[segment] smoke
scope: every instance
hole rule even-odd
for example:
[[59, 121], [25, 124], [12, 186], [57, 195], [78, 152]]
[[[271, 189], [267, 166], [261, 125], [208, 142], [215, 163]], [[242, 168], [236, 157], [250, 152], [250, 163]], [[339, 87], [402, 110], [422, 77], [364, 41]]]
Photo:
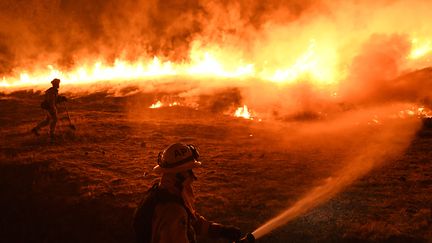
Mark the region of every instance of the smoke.
[[[148, 80], [136, 85], [144, 91], [161, 89], [180, 90], [186, 87], [193, 87], [183, 92], [183, 96], [199, 96], [235, 87], [241, 89], [242, 102], [259, 112], [269, 112], [279, 117], [294, 116], [298, 114], [339, 111], [341, 104], [352, 106], [393, 101], [416, 102], [420, 100], [430, 100], [430, 82], [410, 78], [396, 79], [400, 75], [425, 66], [425, 62], [409, 60], [408, 56], [413, 49], [413, 39], [426, 40], [431, 39], [432, 28], [429, 24], [431, 2], [424, 0], [413, 1], [397, 0], [363, 1], [305, 1], [295, 0], [249, 1], [245, 0], [227, 1], [195, 0], [191, 1], [173, 0], [156, 0], [124, 1], [106, 0], [84, 1], [61, 0], [25, 1], [3, 0], [0, 4], [0, 76], [18, 76], [22, 70], [39, 70], [51, 65], [65, 72], [81, 66], [91, 66], [97, 60], [109, 65], [119, 59], [132, 61], [155, 56], [177, 63], [187, 63], [195, 58], [191, 53], [197, 50], [211, 50], [213, 55], [227, 64], [252, 63], [258, 76], [245, 80], [230, 79], [197, 81], [192, 80], [190, 85], [175, 81], [172, 86], [165, 85], [167, 80]], [[296, 75], [295, 79], [284, 83], [262, 81], [261, 76], [273, 78], [273, 74], [278, 72], [283, 75]], [[116, 93], [126, 85], [108, 84], [110, 90]], [[90, 92], [104, 85], [82, 88]], [[418, 60], [427, 60], [426, 56]]]
[[275, 11], [284, 11], [284, 17], [279, 16], [280, 21], [293, 18], [301, 14], [314, 1], [291, 1], [287, 4], [283, 1], [273, 1], [265, 4], [260, 1], [225, 1], [219, 2], [203, 0], [184, 1], [180, 0], [149, 0], [133, 1], [97, 0], [93, 1], [77, 0], [65, 0], [23, 1], [5, 0], [0, 2], [0, 72], [6, 74], [16, 68], [33, 68], [35, 63], [52, 64], [65, 68], [79, 64], [84, 58], [100, 58], [108, 62], [121, 57], [129, 60], [133, 60], [141, 57], [159, 55], [173, 61], [187, 58], [189, 49], [193, 40], [200, 36], [202, 41], [210, 42], [223, 40], [228, 36], [237, 36], [239, 40], [251, 38], [249, 32], [253, 32], [261, 27]]
[[[133, 60], [145, 56], [162, 56], [172, 61], [186, 59], [193, 43], [198, 41], [204, 45], [217, 45], [227, 48], [231, 47], [240, 51], [243, 56], [269, 64], [291, 60], [307, 46], [310, 39], [316, 39], [324, 49], [329, 46], [340, 48], [349, 44], [352, 49], [373, 33], [412, 32], [414, 25], [420, 34], [429, 30], [420, 20], [423, 16], [427, 16], [427, 1], [416, 1], [416, 5], [411, 4], [411, 10], [406, 8], [403, 1], [364, 1], [360, 4], [355, 1], [306, 1], [292, 0], [288, 1], [274, 0], [265, 2], [240, 0], [226, 1], [195, 0], [191, 1], [177, 0], [106, 1], [64, 0], [23, 1], [3, 0], [0, 4], [0, 51], [2, 63], [0, 71], [4, 73], [17, 67], [30, 68], [37, 62], [44, 62], [63, 67], [71, 67], [88, 58], [100, 58], [108, 62], [118, 58]], [[396, 14], [417, 16], [404, 20], [402, 25], [395, 26]], [[420, 19], [415, 24], [412, 19]]]
[[362, 100], [379, 99], [389, 99], [389, 92], [392, 88], [391, 80], [394, 80], [400, 73], [400, 67], [403, 62], [409, 53], [410, 47], [410, 43], [407, 36], [393, 35], [373, 35], [362, 47], [360, 54], [354, 58], [349, 71], [349, 76], [341, 85], [341, 92], [342, 96], [349, 96], [352, 101]]

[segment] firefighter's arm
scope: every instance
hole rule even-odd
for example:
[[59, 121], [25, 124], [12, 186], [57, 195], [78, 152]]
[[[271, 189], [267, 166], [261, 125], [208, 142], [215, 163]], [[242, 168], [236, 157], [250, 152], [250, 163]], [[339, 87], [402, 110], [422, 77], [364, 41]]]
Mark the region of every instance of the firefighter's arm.
[[197, 219], [195, 227], [197, 235], [201, 235], [200, 236], [205, 238], [209, 236], [208, 234], [210, 225], [213, 223], [209, 221], [202, 216], [197, 213], [195, 213], [196, 219]]
[[187, 236], [188, 228], [188, 217], [187, 213], [184, 208], [180, 205], [175, 203], [166, 203], [168, 204], [158, 205], [155, 209], [152, 226], [152, 242], [163, 243], [170, 243], [174, 242], [181, 243], [189, 243], [188, 234]]
[[204, 237], [215, 238], [223, 238], [228, 239], [231, 241], [237, 241], [239, 240], [241, 236], [241, 232], [239, 228], [232, 226], [228, 226], [212, 222], [207, 220], [202, 216], [198, 214], [196, 214], [197, 220], [197, 224], [195, 228], [196, 228], [199, 233], [197, 232], [200, 236]]
[[54, 92], [50, 91], [46, 93], [46, 99], [50, 107], [50, 108], [55, 109], [56, 107], [56, 94]]

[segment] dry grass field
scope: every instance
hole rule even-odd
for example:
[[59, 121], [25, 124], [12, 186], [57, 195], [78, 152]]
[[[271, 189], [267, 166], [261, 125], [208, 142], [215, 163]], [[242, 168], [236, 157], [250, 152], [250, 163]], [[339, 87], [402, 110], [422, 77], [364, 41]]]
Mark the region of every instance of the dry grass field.
[[153, 93], [140, 93], [126, 97], [112, 97], [103, 92], [76, 97], [69, 104], [69, 112], [77, 129], [74, 133], [68, 127], [67, 120], [59, 121], [55, 143], [50, 145], [47, 128], [38, 138], [28, 132], [45, 114], [39, 109], [40, 93], [22, 91], [0, 96], [0, 242], [134, 242], [131, 226], [132, 213], [142, 195], [158, 176], [151, 172], [159, 151], [172, 142], [193, 143], [200, 149], [203, 167], [195, 172], [199, 178], [196, 183], [197, 209], [208, 219], [226, 224], [238, 225], [244, 232], [251, 232], [318, 187], [335, 185], [336, 189], [317, 199], [316, 205], [294, 217], [287, 223], [260, 238], [257, 242], [432, 242], [432, 129], [421, 126], [420, 120], [390, 119], [379, 124], [371, 124], [366, 118], [365, 111], [351, 111], [323, 120], [303, 120], [253, 121], [225, 115], [209, 106], [199, 109], [178, 106], [149, 109], [157, 94]]

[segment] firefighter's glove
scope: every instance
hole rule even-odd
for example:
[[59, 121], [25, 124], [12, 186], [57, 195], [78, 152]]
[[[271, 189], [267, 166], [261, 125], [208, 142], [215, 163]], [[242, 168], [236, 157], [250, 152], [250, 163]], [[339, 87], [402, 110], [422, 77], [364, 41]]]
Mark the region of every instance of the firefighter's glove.
[[223, 238], [228, 239], [233, 242], [238, 241], [240, 240], [241, 236], [241, 230], [238, 228], [234, 226], [225, 226], [220, 224], [216, 224], [214, 223], [209, 226], [209, 233], [210, 237], [215, 238]]

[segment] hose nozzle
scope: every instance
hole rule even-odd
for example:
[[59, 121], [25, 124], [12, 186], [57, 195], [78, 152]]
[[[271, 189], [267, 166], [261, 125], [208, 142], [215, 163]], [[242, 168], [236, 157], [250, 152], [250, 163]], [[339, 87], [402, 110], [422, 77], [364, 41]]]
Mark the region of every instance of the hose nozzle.
[[253, 243], [255, 242], [255, 238], [253, 234], [251, 233], [247, 233], [244, 237], [240, 239], [241, 240], [236, 243]]

